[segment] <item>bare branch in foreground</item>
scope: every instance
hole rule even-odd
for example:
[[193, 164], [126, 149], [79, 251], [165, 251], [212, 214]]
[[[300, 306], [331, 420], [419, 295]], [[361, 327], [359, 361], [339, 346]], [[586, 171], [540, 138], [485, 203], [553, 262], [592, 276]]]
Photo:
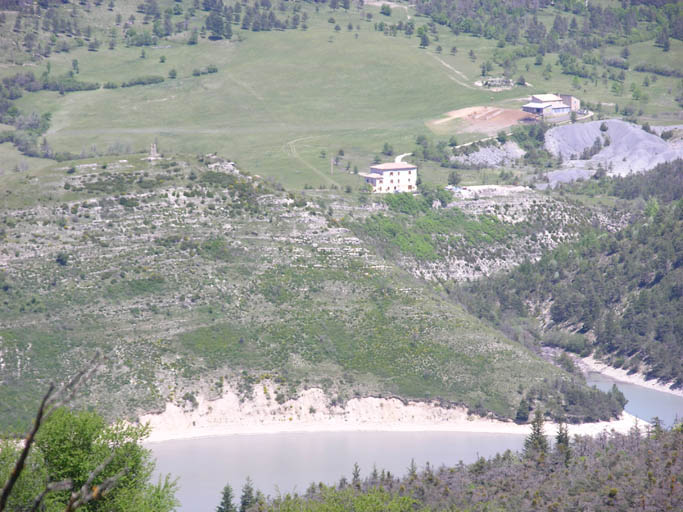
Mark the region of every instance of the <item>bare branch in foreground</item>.
[[36, 497], [32, 506], [29, 512], [37, 512], [40, 505], [45, 497], [49, 492], [69, 490], [74, 486], [71, 480], [63, 480], [65, 481], [53, 482], [47, 484], [44, 491]]
[[[95, 355], [84, 369], [75, 374], [72, 378], [55, 392], [55, 384], [50, 384], [48, 391], [44, 396], [39, 407], [31, 429], [25, 438], [24, 445], [12, 471], [0, 494], [0, 512], [4, 511], [12, 491], [22, 472], [38, 431], [44, 421], [48, 419], [53, 411], [71, 401], [82, 384], [91, 378], [98, 368], [97, 362], [101, 358], [101, 354], [98, 350]], [[66, 490], [72, 487], [64, 487], [66, 481], [48, 484], [45, 489], [34, 501], [33, 510], [37, 509], [47, 493], [54, 490]], [[99, 466], [95, 471], [99, 470], [98, 475], [104, 468]], [[96, 477], [91, 475], [90, 482]], [[112, 459], [108, 458], [107, 463]]]
[[47, 405], [54, 391], [54, 385], [50, 385], [48, 390], [43, 399], [39, 408], [32, 428], [25, 440], [24, 446], [18, 459], [6, 483], [3, 488], [0, 497], [0, 512], [4, 511], [8, 500], [13, 488], [22, 472], [27, 458], [34, 440], [35, 436], [39, 429], [45, 416]]

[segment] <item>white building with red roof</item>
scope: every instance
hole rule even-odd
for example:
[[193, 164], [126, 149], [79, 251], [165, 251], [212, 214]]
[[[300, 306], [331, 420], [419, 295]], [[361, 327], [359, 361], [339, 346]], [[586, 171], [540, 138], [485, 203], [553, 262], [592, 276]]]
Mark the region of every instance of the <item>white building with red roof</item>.
[[372, 165], [369, 173], [362, 173], [360, 174], [372, 188], [372, 193], [387, 193], [410, 192], [415, 192], [417, 184], [417, 166], [404, 162], [391, 162]]

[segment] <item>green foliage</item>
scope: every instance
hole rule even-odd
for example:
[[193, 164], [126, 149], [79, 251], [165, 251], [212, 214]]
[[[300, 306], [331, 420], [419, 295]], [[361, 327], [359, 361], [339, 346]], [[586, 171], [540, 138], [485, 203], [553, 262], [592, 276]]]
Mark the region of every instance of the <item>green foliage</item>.
[[558, 424], [558, 428], [555, 440], [555, 451], [564, 457], [565, 465], [568, 466], [572, 454], [571, 453], [570, 440], [568, 432], [568, 428], [565, 422], [561, 421]]
[[512, 140], [516, 141], [526, 152], [524, 159], [530, 163], [535, 164], [539, 164], [550, 158], [550, 154], [544, 149], [545, 133], [550, 127], [545, 122], [535, 124], [520, 126], [515, 126], [512, 131]]
[[585, 357], [591, 353], [591, 345], [582, 334], [561, 332], [562, 331], [550, 331], [544, 336], [543, 341], [545, 345], [553, 347], [559, 347], [563, 349]]
[[569, 373], [577, 373], [578, 370], [572, 358], [565, 352], [561, 352], [559, 356], [555, 360], [556, 364], [562, 368]]
[[390, 493], [381, 489], [375, 489], [359, 492], [350, 487], [339, 491], [333, 487], [323, 486], [316, 494], [320, 493], [315, 501], [289, 495], [275, 500], [266, 510], [270, 511], [293, 512], [342, 512], [351, 510], [359, 512], [414, 512], [419, 501], [410, 496], [402, 496], [397, 493]]
[[228, 484], [226, 484], [223, 489], [221, 495], [221, 501], [216, 509], [216, 512], [238, 512], [238, 508], [234, 505], [233, 500], [234, 500], [232, 487]]
[[375, 215], [366, 220], [362, 230], [370, 237], [378, 240], [386, 245], [395, 247], [401, 252], [419, 259], [429, 260], [437, 257], [436, 247], [428, 233], [417, 233], [413, 231], [405, 224], [395, 219], [389, 218], [382, 215]]
[[146, 85], [157, 84], [165, 81], [162, 76], [154, 75], [150, 75], [148, 76], [144, 76], [138, 77], [122, 82], [121, 87], [131, 87], [139, 85]]
[[391, 210], [411, 215], [416, 215], [419, 213], [424, 213], [430, 209], [431, 205], [424, 196], [414, 196], [413, 194], [405, 193], [399, 193], [395, 194], [388, 194], [383, 198]]
[[[108, 478], [119, 475], [118, 483], [107, 495], [84, 506], [82, 510], [92, 510], [162, 512], [174, 510], [177, 505], [175, 498], [176, 484], [168, 479], [155, 485], [149, 483], [153, 468], [150, 451], [139, 445], [148, 434], [147, 427], [129, 425], [121, 421], [109, 426], [94, 412], [72, 412], [65, 409], [57, 409], [43, 425], [39, 431], [28, 464], [11, 497], [10, 510], [19, 510], [42, 492], [48, 482], [71, 480], [75, 489], [80, 489], [91, 477], [91, 473], [104, 462], [109, 460], [105, 467], [92, 481], [92, 485], [98, 485]], [[18, 448], [11, 443], [5, 442], [0, 445], [0, 481], [4, 481], [18, 453]], [[45, 502], [47, 510], [63, 510], [70, 498], [69, 490], [48, 493]]]
[[448, 184], [453, 186], [457, 186], [461, 181], [461, 177], [457, 171], [451, 171], [448, 176]]
[[69, 256], [67, 253], [63, 252], [59, 252], [56, 257], [55, 259], [58, 264], [62, 266], [66, 266], [68, 263]]
[[242, 489], [242, 492], [240, 498], [240, 505], [239, 512], [248, 512], [251, 506], [256, 503], [256, 499], [255, 490], [252, 481], [248, 476], [247, 479]]
[[[432, 260], [449, 251], [465, 251], [469, 248], [503, 241], [513, 233], [524, 232], [525, 226], [504, 224], [492, 215], [468, 216], [457, 208], [431, 209], [431, 200], [426, 197], [414, 197], [408, 194], [397, 194], [386, 199], [392, 209], [410, 216], [387, 216], [377, 214], [370, 217], [362, 224], [354, 224], [353, 228], [359, 235], [377, 242], [386, 249], [396, 248], [402, 253], [423, 260]], [[443, 198], [440, 191], [435, 197], [441, 197], [444, 203], [451, 198], [450, 193], [446, 192]]]
[[549, 447], [547, 439], [544, 432], [544, 422], [543, 413], [540, 408], [537, 408], [534, 413], [534, 418], [531, 424], [531, 432], [524, 442], [524, 453], [526, 457], [532, 458], [536, 458], [547, 453]]
[[216, 366], [225, 362], [226, 357], [231, 364], [249, 367], [254, 363], [254, 356], [249, 353], [253, 351], [250, 346], [254, 339], [254, 330], [230, 324], [222, 324], [204, 327], [184, 333], [179, 338], [181, 345], [191, 350], [198, 355], [204, 358], [210, 366]]
[[515, 418], [515, 421], [519, 423], [524, 423], [529, 419], [530, 405], [526, 399], [522, 399], [519, 404]]

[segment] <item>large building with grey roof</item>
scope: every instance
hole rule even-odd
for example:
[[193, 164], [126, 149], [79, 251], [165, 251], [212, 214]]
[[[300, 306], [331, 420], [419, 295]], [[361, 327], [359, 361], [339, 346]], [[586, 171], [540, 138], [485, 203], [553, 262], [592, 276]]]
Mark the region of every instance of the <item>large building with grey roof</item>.
[[522, 106], [522, 110], [535, 115], [541, 118], [548, 118], [568, 115], [571, 111], [576, 111], [580, 109], [580, 101], [576, 98], [570, 95], [541, 94], [531, 96], [531, 101]]

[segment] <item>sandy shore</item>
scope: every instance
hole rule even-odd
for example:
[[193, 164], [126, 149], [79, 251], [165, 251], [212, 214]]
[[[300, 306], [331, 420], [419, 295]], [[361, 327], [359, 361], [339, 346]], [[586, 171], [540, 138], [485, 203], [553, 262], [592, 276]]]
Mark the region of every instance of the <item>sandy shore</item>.
[[585, 370], [597, 372], [607, 376], [615, 380], [629, 383], [655, 390], [672, 394], [683, 397], [683, 390], [677, 389], [671, 389], [670, 385], [660, 383], [655, 380], [646, 380], [644, 375], [639, 373], [629, 374], [626, 370], [612, 367], [590, 356], [578, 359], [579, 364], [583, 366]]
[[[141, 423], [149, 423], [152, 429], [148, 442], [241, 434], [266, 434], [290, 432], [390, 431], [434, 431], [500, 433], [527, 435], [530, 430], [529, 426], [469, 415], [463, 407], [443, 408], [434, 403], [422, 402], [404, 402], [397, 399], [368, 398], [350, 399], [344, 408], [330, 405], [322, 390], [314, 388], [303, 392], [295, 399], [279, 404], [273, 398], [273, 387], [269, 382], [255, 391], [253, 400], [240, 402], [238, 395], [229, 389], [220, 399], [210, 401], [199, 396], [197, 406], [192, 410], [169, 403], [163, 413], [145, 415], [140, 418]], [[628, 431], [637, 423], [643, 427], [646, 423], [625, 412], [620, 419], [612, 421], [569, 426], [569, 434], [595, 435], [605, 430]], [[551, 435], [557, 430], [555, 425], [546, 423], [546, 434]]]

